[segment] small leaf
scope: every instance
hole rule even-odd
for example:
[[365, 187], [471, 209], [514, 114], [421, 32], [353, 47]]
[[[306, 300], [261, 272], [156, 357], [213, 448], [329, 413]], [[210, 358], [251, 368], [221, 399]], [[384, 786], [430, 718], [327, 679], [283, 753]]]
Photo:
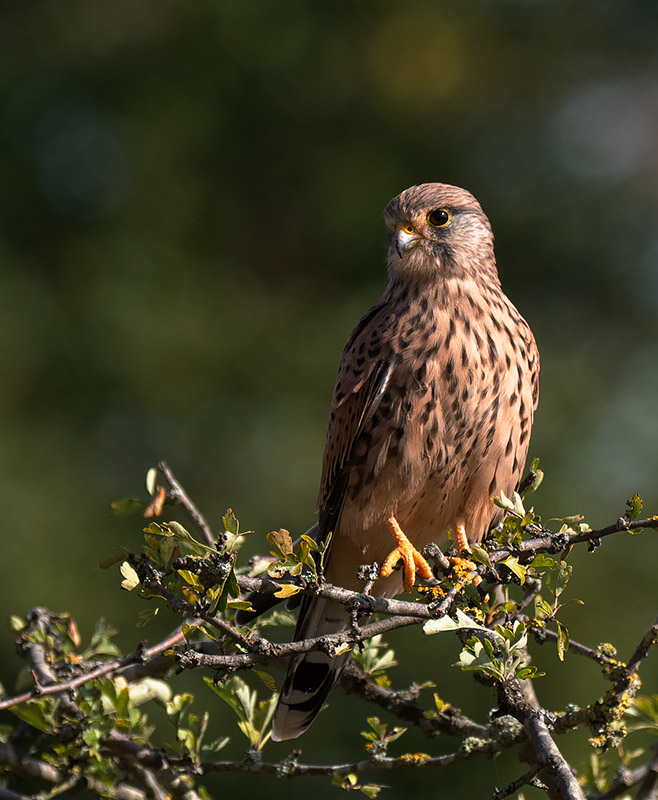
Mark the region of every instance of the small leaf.
[[[202, 746], [202, 751], [213, 752], [217, 752], [225, 747], [230, 741], [230, 737], [227, 736], [222, 738], [217, 739], [210, 743]], [[208, 800], [212, 800], [208, 794]]]
[[306, 534], [302, 534], [300, 538], [308, 544], [311, 549], [316, 550], [318, 549], [318, 545], [316, 541]]
[[453, 620], [447, 615], [438, 619], [431, 619], [424, 623], [423, 628], [423, 632], [428, 635], [446, 631], [467, 629], [482, 630], [489, 634], [493, 633], [489, 629], [481, 625], [469, 617], [458, 608], [456, 611], [457, 621]]
[[51, 726], [46, 719], [44, 712], [45, 704], [45, 699], [37, 701], [29, 701], [16, 706], [12, 706], [8, 709], [20, 719], [40, 731], [46, 731], [50, 730]]
[[189, 570], [181, 569], [176, 572], [184, 581], [195, 589], [202, 590], [202, 586], [197, 575]]
[[274, 597], [285, 598], [295, 595], [301, 591], [303, 587], [292, 584], [282, 584], [280, 589], [274, 593]]
[[251, 603], [246, 600], [232, 600], [227, 603], [227, 608], [234, 610], [242, 610], [250, 612], [254, 612], [255, 610]]
[[131, 591], [140, 585], [139, 576], [132, 566], [126, 561], [124, 561], [121, 566], [120, 570], [124, 578], [121, 584], [122, 588], [128, 591]]
[[75, 647], [79, 647], [81, 643], [81, 639], [78, 627], [76, 621], [70, 614], [66, 614], [65, 618], [67, 634], [73, 643]]
[[516, 557], [509, 556], [499, 562], [499, 563], [505, 565], [519, 580], [522, 585], [525, 581], [526, 567], [521, 565]]
[[263, 671], [254, 669], [253, 671], [260, 679], [271, 692], [277, 692], [277, 687], [276, 682], [272, 676], [268, 673]]
[[157, 490], [157, 484], [158, 470], [155, 468], [150, 468], [146, 474], [145, 483], [146, 489], [149, 495], [154, 496]]
[[239, 523], [233, 512], [231, 508], [228, 508], [225, 514], [223, 515], [222, 520], [225, 530], [231, 534], [238, 535], [239, 531]]
[[559, 659], [564, 662], [564, 657], [569, 648], [569, 634], [567, 629], [563, 624], [556, 620], [555, 620], [558, 630], [557, 650]]
[[11, 615], [9, 618], [9, 627], [14, 633], [18, 633], [22, 631], [25, 626], [25, 622], [21, 618], [16, 615]]
[[267, 534], [266, 538], [269, 544], [273, 547], [272, 554], [277, 557], [285, 559], [289, 555], [293, 553], [293, 543], [289, 532], [283, 528], [278, 531], [273, 531]]
[[136, 627], [143, 627], [155, 617], [159, 612], [159, 608], [147, 608], [139, 611], [137, 615]]
[[110, 505], [113, 514], [120, 516], [135, 514], [143, 512], [144, 505], [138, 498], [132, 497], [127, 497], [113, 502]]
[[629, 509], [628, 515], [631, 522], [632, 521], [639, 517], [643, 507], [643, 503], [637, 492], [632, 495], [631, 500], [627, 501], [627, 505]]
[[483, 548], [477, 545], [473, 545], [471, 548], [471, 554], [474, 560], [485, 565], [490, 568], [491, 566], [491, 561], [488, 552]]
[[105, 569], [121, 561], [125, 561], [129, 555], [129, 551], [127, 548], [120, 546], [114, 546], [111, 550], [110, 555], [98, 564], [100, 569]]

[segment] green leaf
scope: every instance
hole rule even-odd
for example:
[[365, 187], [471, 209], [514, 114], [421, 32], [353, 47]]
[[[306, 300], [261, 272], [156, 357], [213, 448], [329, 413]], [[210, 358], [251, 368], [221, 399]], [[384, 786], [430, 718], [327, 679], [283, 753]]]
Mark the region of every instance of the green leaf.
[[536, 666], [523, 666], [517, 670], [514, 677], [520, 680], [525, 679], [532, 679], [545, 676], [545, 673], [539, 672]]
[[276, 682], [272, 676], [268, 673], [260, 670], [254, 669], [253, 671], [260, 679], [271, 692], [277, 692], [277, 687]]
[[522, 585], [525, 581], [526, 567], [521, 565], [516, 557], [508, 556], [500, 561], [499, 564], [505, 565], [519, 580]]
[[143, 627], [149, 622], [158, 614], [160, 609], [156, 607], [157, 608], [148, 608], [140, 610], [137, 615], [136, 627]]
[[255, 610], [251, 603], [246, 600], [232, 600], [227, 603], [227, 608], [234, 610], [243, 610], [251, 612], [254, 612]]
[[438, 619], [431, 619], [424, 623], [423, 628], [423, 632], [428, 635], [432, 635], [439, 632], [460, 630], [465, 629], [470, 629], [486, 631], [487, 634], [492, 634], [490, 630], [469, 617], [458, 608], [456, 614], [457, 620], [455, 621], [447, 615]]
[[121, 584], [122, 588], [128, 591], [131, 591], [140, 585], [139, 576], [132, 566], [126, 561], [124, 561], [121, 566], [120, 570], [124, 578]]
[[38, 730], [45, 732], [51, 730], [51, 725], [45, 716], [46, 698], [36, 701], [28, 701], [19, 705], [11, 706], [8, 710], [20, 719]]
[[137, 497], [126, 497], [110, 503], [112, 514], [119, 516], [131, 515], [143, 512], [145, 506]]
[[181, 569], [177, 570], [177, 574], [189, 585], [198, 591], [202, 591], [203, 588], [197, 575], [189, 570]]
[[271, 552], [274, 556], [285, 560], [287, 556], [293, 554], [293, 545], [292, 538], [289, 532], [283, 528], [278, 531], [272, 531], [266, 535], [266, 539], [273, 549]]
[[15, 633], [19, 633], [25, 628], [25, 623], [19, 616], [15, 615], [11, 615], [9, 618], [9, 626], [11, 631]]
[[291, 584], [282, 584], [279, 590], [273, 594], [274, 596], [280, 598], [285, 598], [293, 596], [302, 591], [302, 587], [297, 585]]
[[503, 509], [509, 512], [515, 512], [514, 504], [505, 494], [501, 489], [500, 497], [493, 497], [492, 500], [494, 504]]
[[488, 552], [483, 548], [477, 545], [473, 545], [471, 548], [471, 553], [472, 557], [475, 561], [483, 564], [488, 567], [491, 567], [491, 561]]
[[204, 744], [201, 749], [207, 752], [217, 752], [224, 748], [230, 741], [230, 737], [226, 736], [226, 737], [219, 738], [208, 744]]
[[226, 532], [236, 535], [240, 534], [239, 533], [239, 523], [233, 512], [231, 508], [228, 508], [226, 512], [222, 517], [222, 521]]
[[158, 470], [155, 468], [150, 468], [147, 473], [145, 479], [145, 484], [147, 492], [151, 496], [155, 496], [158, 488], [157, 486]]
[[227, 594], [232, 597], [236, 598], [240, 595], [240, 590], [235, 573], [234, 569], [231, 570], [227, 578], [226, 584]]
[[316, 550], [318, 549], [318, 545], [316, 541], [306, 534], [302, 534], [300, 538], [307, 543], [312, 550]]
[[557, 599], [566, 587], [570, 579], [573, 569], [573, 567], [564, 561], [560, 561], [555, 571], [547, 572], [545, 576], [545, 584], [548, 590], [554, 593]]
[[553, 616], [553, 609], [550, 604], [543, 599], [539, 594], [535, 599], [535, 616], [541, 619], [547, 619]]
[[121, 561], [125, 561], [128, 556], [129, 556], [130, 552], [127, 548], [120, 546], [115, 546], [111, 548], [110, 555], [98, 564], [100, 569], [105, 569]]
[[555, 621], [558, 631], [557, 650], [558, 656], [561, 661], [564, 661], [564, 657], [569, 648], [569, 634], [567, 628], [557, 620]]
[[627, 505], [629, 509], [628, 515], [631, 522], [632, 521], [639, 517], [643, 507], [643, 503], [638, 493], [634, 493], [631, 500], [627, 501]]

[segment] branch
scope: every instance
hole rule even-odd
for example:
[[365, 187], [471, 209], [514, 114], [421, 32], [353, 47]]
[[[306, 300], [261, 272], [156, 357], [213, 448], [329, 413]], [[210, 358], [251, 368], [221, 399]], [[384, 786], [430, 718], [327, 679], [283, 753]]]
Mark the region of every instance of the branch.
[[545, 533], [523, 541], [514, 548], [504, 548], [489, 555], [493, 564], [511, 554], [549, 552], [557, 552], [575, 544], [586, 542], [590, 544], [596, 540], [620, 532], [644, 529], [658, 529], [658, 515], [644, 519], [628, 522], [622, 517], [616, 523], [600, 529], [570, 534], [556, 534], [551, 532]]
[[556, 786], [564, 800], [586, 800], [582, 790], [571, 768], [562, 755], [551, 736], [546, 721], [546, 712], [541, 709], [529, 713], [524, 721], [524, 725], [533, 743], [538, 762], [546, 772], [550, 776], [555, 780]]
[[216, 669], [227, 669], [231, 671], [248, 668], [258, 663], [263, 664], [282, 657], [300, 654], [314, 650], [321, 650], [330, 654], [335, 654], [339, 648], [346, 644], [353, 645], [364, 640], [391, 630], [418, 624], [420, 620], [414, 617], [391, 617], [358, 628], [311, 638], [283, 643], [276, 643], [268, 640], [255, 638], [250, 641], [250, 651], [246, 653], [226, 654], [209, 654], [187, 649], [175, 656], [180, 669], [203, 667], [210, 667]]
[[610, 662], [610, 676], [615, 682], [612, 688], [600, 699], [586, 707], [565, 713], [559, 716], [555, 724], [555, 730], [559, 732], [577, 727], [584, 723], [594, 725], [603, 730], [611, 722], [620, 719], [631, 704], [641, 685], [641, 682], [637, 673], [642, 662], [648, 656], [651, 646], [658, 640], [658, 618], [656, 618], [646, 631], [627, 664]]
[[[291, 758], [278, 763], [263, 762], [256, 759], [246, 759], [240, 762], [224, 761], [205, 761], [200, 763], [200, 768], [204, 773], [213, 772], [240, 771], [289, 777], [305, 775], [328, 776], [363, 772], [371, 770], [427, 767], [442, 768], [466, 761], [479, 755], [496, 756], [506, 745], [496, 742], [490, 742], [480, 749], [471, 749], [465, 748], [450, 754], [431, 756], [424, 753], [414, 753], [404, 754], [397, 757], [378, 756], [350, 763], [321, 765], [315, 764], [301, 764]], [[172, 759], [171, 764], [178, 763]]]
[[[197, 792], [189, 788], [182, 777], [177, 774], [172, 765], [173, 763], [161, 751], [157, 751], [134, 741], [127, 736], [112, 729], [104, 738], [102, 747], [107, 750], [113, 755], [131, 760], [136, 762], [149, 773], [155, 773], [159, 782], [173, 797], [185, 800], [201, 800]], [[189, 769], [190, 764], [188, 759], [185, 763]], [[162, 793], [164, 797], [170, 796], [166, 792]]]
[[201, 513], [178, 481], [165, 461], [160, 461], [158, 465], [158, 469], [169, 485], [168, 496], [174, 503], [182, 507], [194, 525], [204, 538], [207, 544], [212, 547], [225, 544], [225, 538], [223, 534], [216, 539], [210, 527]]
[[536, 780], [538, 774], [541, 770], [541, 766], [539, 764], [535, 764], [525, 773], [515, 780], [510, 783], [504, 788], [495, 790], [493, 797], [494, 800], [501, 800], [513, 794], [524, 786], [527, 785], [536, 785], [537, 781]]
[[[348, 590], [325, 582], [318, 588], [309, 588], [291, 579], [288, 583], [296, 586], [300, 586], [303, 593], [333, 600], [344, 605], [350, 609], [370, 614], [377, 613], [396, 615], [414, 616], [420, 619], [428, 619], [437, 614], [425, 604], [409, 601], [390, 599]], [[240, 588], [244, 591], [267, 595], [281, 591], [282, 583], [266, 578], [252, 577], [245, 575], [236, 575], [237, 581]]]
[[163, 652], [185, 640], [180, 627], [160, 642], [144, 651], [110, 661], [66, 681], [37, 687], [20, 695], [0, 700], [0, 711], [41, 696], [57, 694], [75, 689], [91, 681], [109, 674], [120, 672], [129, 680], [135, 680], [139, 678], [164, 672], [174, 664], [173, 658], [162, 656]]
[[[39, 780], [53, 784], [60, 785], [67, 779], [62, 770], [44, 761], [23, 755], [19, 756], [11, 745], [0, 741], [0, 765], [20, 777]], [[99, 780], [89, 777], [84, 780], [88, 788], [103, 797], [108, 796], [118, 800], [147, 800], [146, 793], [138, 789], [125, 785], [115, 787], [111, 789]], [[4, 788], [0, 786], [0, 800], [33, 800], [33, 799]]]
[[647, 656], [652, 645], [656, 644], [658, 640], [658, 616], [648, 629], [627, 664], [626, 669], [629, 674], [636, 673], [642, 662]]
[[425, 716], [426, 709], [418, 702], [419, 687], [414, 684], [406, 691], [397, 691], [380, 686], [368, 679], [365, 673], [353, 663], [350, 663], [341, 677], [340, 684], [346, 692], [358, 695], [364, 699], [385, 709], [400, 719], [415, 724], [427, 737], [434, 737], [441, 733], [461, 738], [474, 737], [484, 739], [490, 737], [486, 727], [479, 724], [462, 714], [460, 710], [452, 707], [442, 712], [437, 712], [437, 717], [432, 719]]
[[[618, 663], [599, 649], [593, 649], [574, 640], [569, 638], [568, 652], [582, 656], [594, 661], [599, 664], [614, 665]], [[536, 640], [540, 645], [547, 641], [555, 643], [559, 638], [558, 633], [547, 628], [541, 628], [531, 627], [530, 630], [534, 635]], [[516, 618], [523, 622], [527, 623], [531, 622], [531, 618], [526, 615], [518, 615]]]
[[533, 754], [536, 764], [540, 766], [542, 775], [553, 784], [560, 798], [564, 800], [585, 800], [585, 797], [571, 768], [552, 739], [547, 722], [548, 714], [544, 709], [534, 707], [534, 692], [532, 698], [532, 705], [524, 696], [522, 683], [515, 678], [498, 684], [500, 710], [513, 716], [523, 724], [533, 748]]
[[650, 763], [646, 766], [644, 775], [636, 796], [636, 800], [657, 800], [658, 796], [658, 746], [654, 746], [653, 751], [653, 757]]

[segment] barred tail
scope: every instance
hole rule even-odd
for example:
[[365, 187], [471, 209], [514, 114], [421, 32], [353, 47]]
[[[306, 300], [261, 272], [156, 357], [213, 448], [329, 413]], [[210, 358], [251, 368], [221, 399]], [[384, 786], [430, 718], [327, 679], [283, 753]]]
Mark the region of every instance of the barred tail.
[[[351, 655], [351, 651], [332, 657], [325, 652], [313, 651], [291, 658], [272, 724], [272, 740], [279, 741], [296, 738], [306, 731], [322, 707], [330, 691], [337, 682]], [[349, 617], [344, 607], [329, 600], [318, 598], [304, 598], [295, 633], [295, 641], [342, 631], [349, 627]]]

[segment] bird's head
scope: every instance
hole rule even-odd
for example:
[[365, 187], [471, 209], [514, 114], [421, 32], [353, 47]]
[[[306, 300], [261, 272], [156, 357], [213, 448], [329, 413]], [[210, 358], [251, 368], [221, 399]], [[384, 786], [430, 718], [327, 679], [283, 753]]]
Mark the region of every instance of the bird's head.
[[441, 183], [428, 183], [410, 187], [389, 202], [384, 211], [384, 219], [390, 234], [388, 258], [389, 271], [392, 278], [408, 280], [435, 280], [441, 277], [453, 277], [478, 280], [497, 278], [493, 249], [493, 235], [489, 221], [475, 198], [466, 190]]

